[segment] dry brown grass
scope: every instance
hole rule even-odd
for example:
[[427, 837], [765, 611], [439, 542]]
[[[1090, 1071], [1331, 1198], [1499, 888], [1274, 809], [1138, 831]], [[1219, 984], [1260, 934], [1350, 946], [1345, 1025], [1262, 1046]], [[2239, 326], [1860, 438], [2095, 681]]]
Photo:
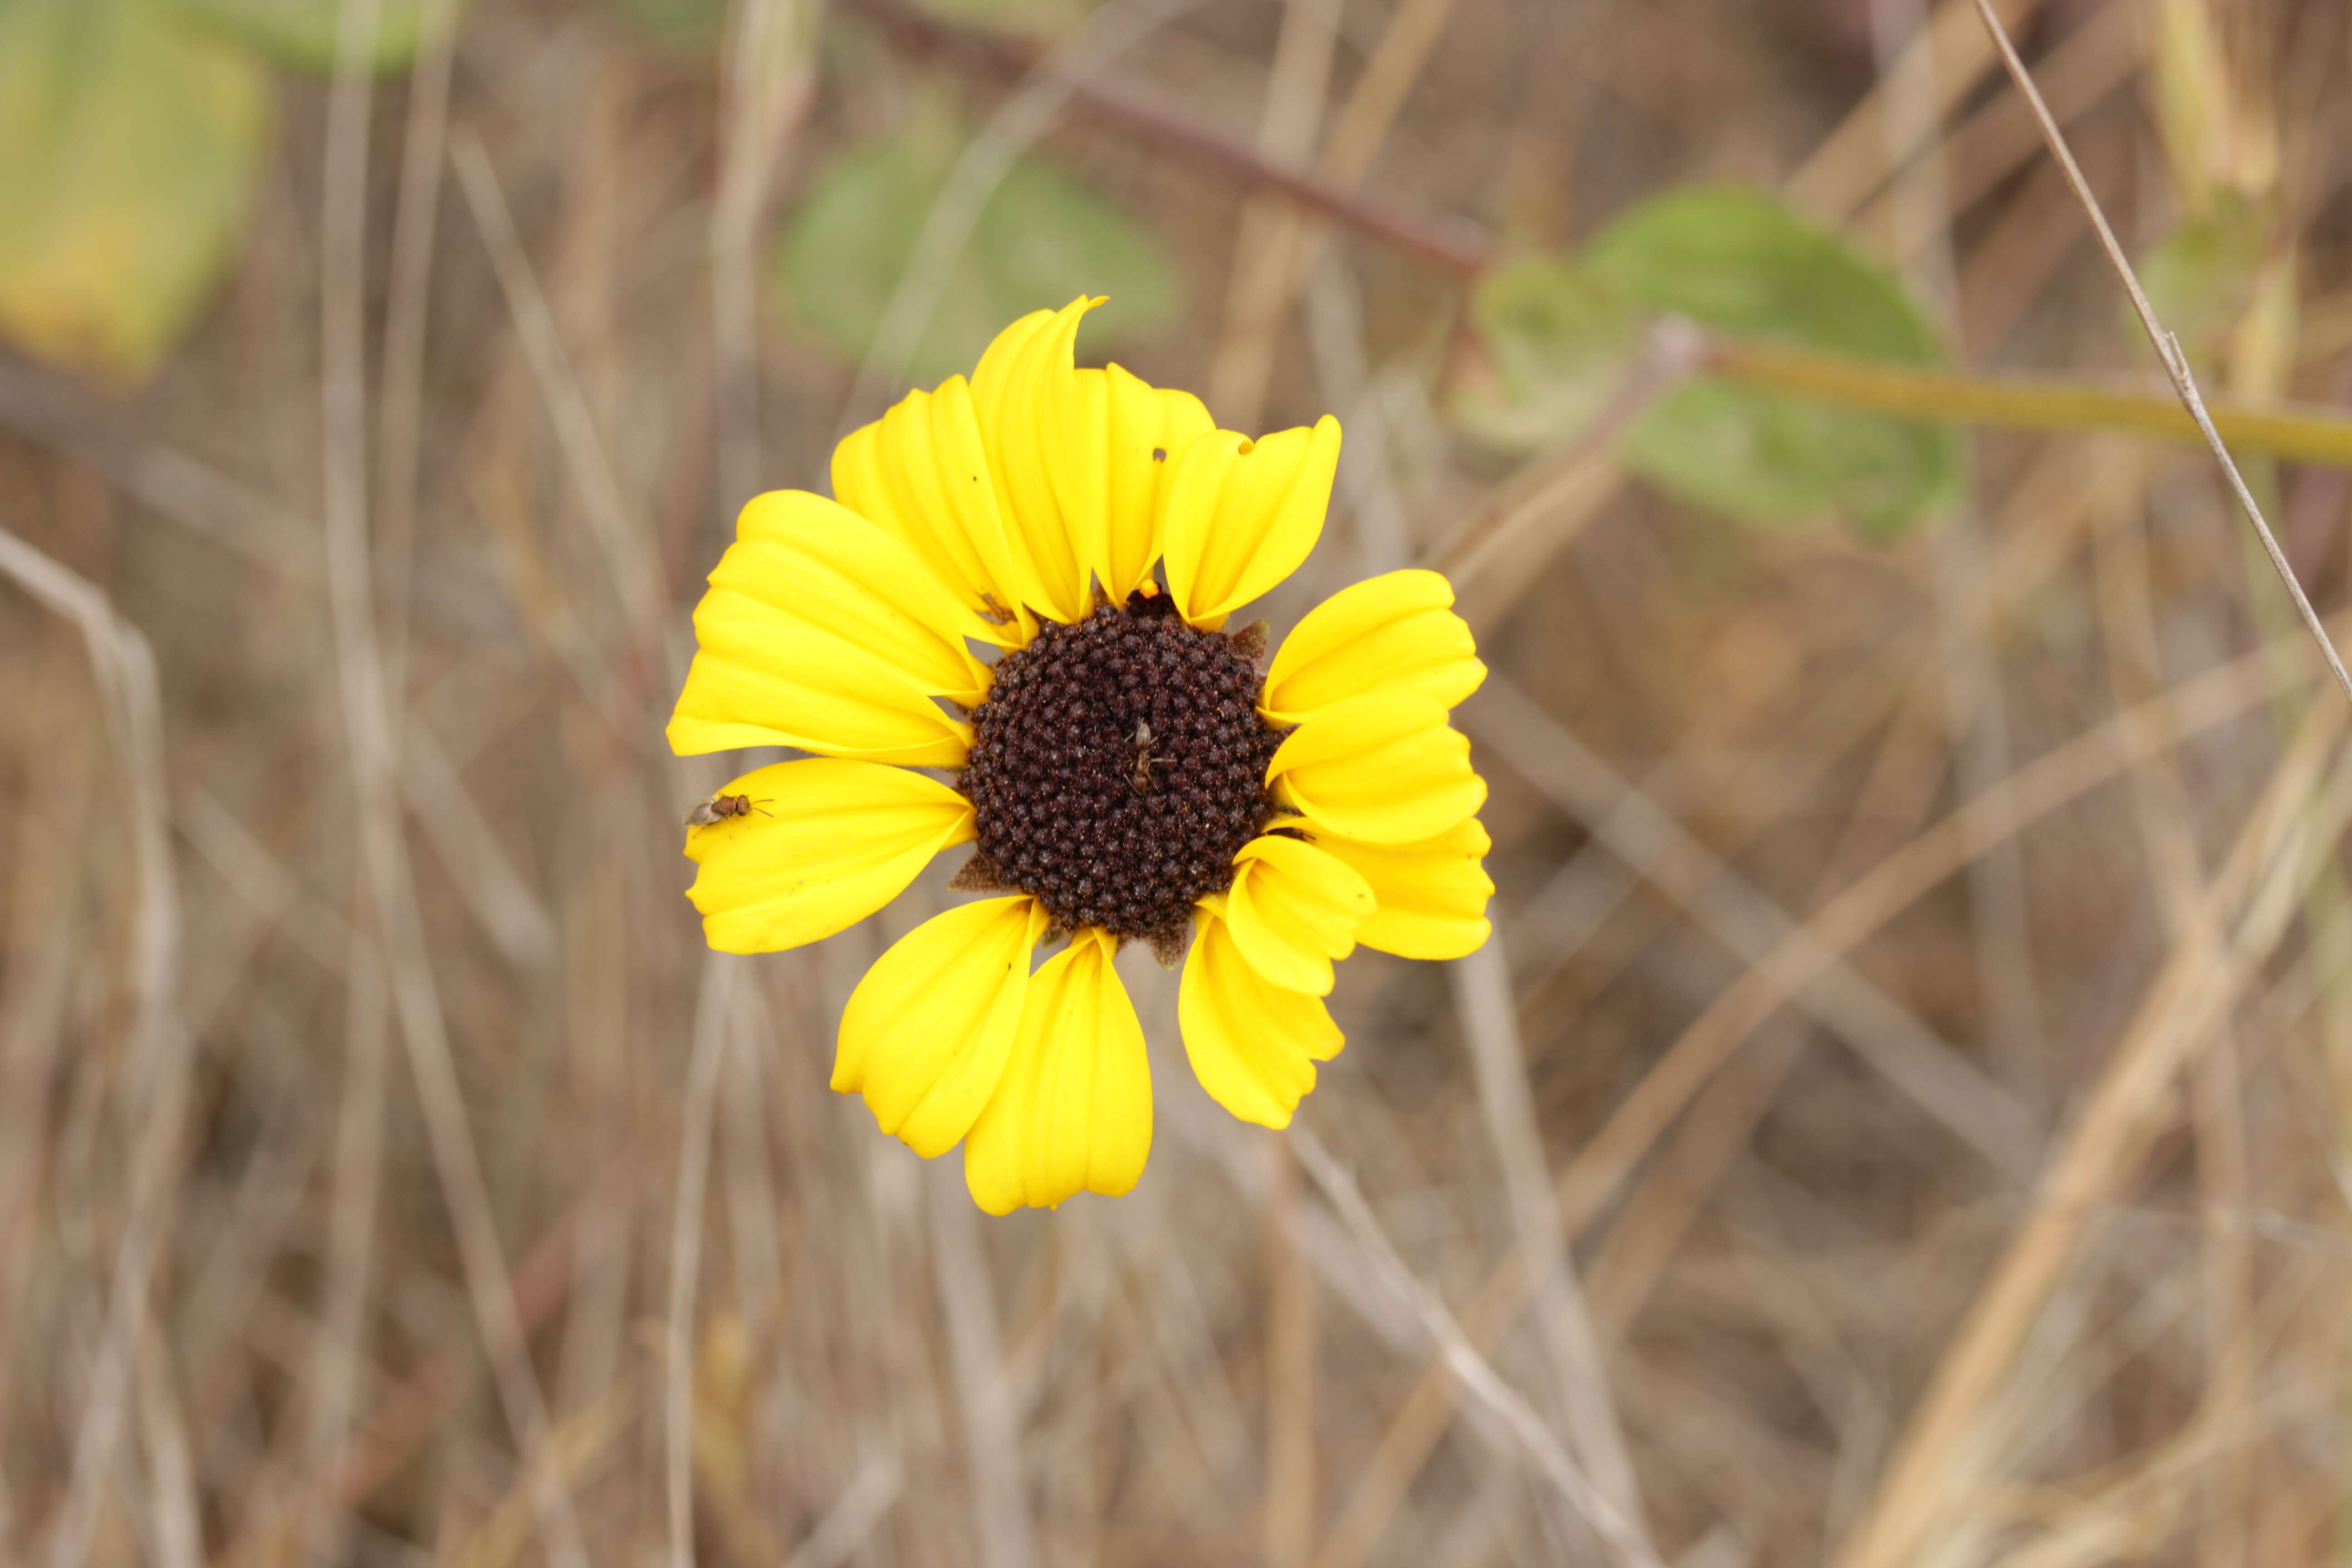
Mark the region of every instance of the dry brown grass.
[[[944, 899], [944, 868], [866, 929], [757, 962], [710, 958], [684, 899], [677, 815], [720, 775], [661, 746], [694, 591], [745, 493], [814, 482], [857, 380], [764, 299], [762, 237], [819, 151], [888, 118], [912, 73], [945, 69], [985, 110], [1001, 92], [798, 0], [746, 0], [716, 60], [664, 54], [583, 0], [473, 0], [454, 47], [404, 77], [297, 88], [236, 276], [159, 385], [126, 399], [0, 360], [0, 1563], [76, 1564], [1268, 1564], [2192, 1563], [2227, 1568], [2337, 1557], [2352, 1531], [2346, 1149], [2352, 1146], [2352, 755], [2346, 714], [2204, 458], [2106, 437], [1979, 438], [1969, 515], [1896, 546], [1748, 533], [1630, 486], [1595, 440], [1507, 472], [1430, 412], [1461, 292], [1450, 275], [1137, 135], [1028, 100], [1048, 149], [1149, 217], [1185, 268], [1188, 321], [1131, 361], [1245, 425], [1340, 415], [1350, 444], [1325, 547], [1274, 618], [1360, 574], [1421, 558], [1454, 565], [1496, 678], [1462, 712], [1491, 784], [1498, 943], [1446, 971], [1362, 954], [1335, 999], [1350, 1037], [1287, 1141], [1232, 1123], [1190, 1081], [1158, 971], [1129, 972], [1155, 1047], [1160, 1138], [1137, 1193], [994, 1221], [824, 1086], [832, 1019], [879, 945]], [[1871, 47], [1871, 5], [1683, 0], [1213, 0], [1188, 8], [1120, 3], [1149, 39], [1103, 68], [1327, 181], [1529, 243], [1564, 243], [1636, 195], [1701, 175], [1771, 181], [1941, 291], [1969, 363], [2140, 369], [2105, 271], [1964, 0], [1934, 5], [1929, 49]], [[2004, 7], [2126, 242], [2160, 232], [2184, 181], [2273, 181], [2308, 320], [2344, 322], [2352, 36], [2337, 7], [2278, 0], [2014, 0]], [[2228, 147], [2162, 143], [2147, 24], [2218, 17]], [[2343, 477], [2276, 465], [2248, 473], [2326, 616], [2346, 605]], [[2348, 363], [2335, 329], [2304, 359], [2246, 337], [2199, 372], [2233, 397], [2344, 398]]]

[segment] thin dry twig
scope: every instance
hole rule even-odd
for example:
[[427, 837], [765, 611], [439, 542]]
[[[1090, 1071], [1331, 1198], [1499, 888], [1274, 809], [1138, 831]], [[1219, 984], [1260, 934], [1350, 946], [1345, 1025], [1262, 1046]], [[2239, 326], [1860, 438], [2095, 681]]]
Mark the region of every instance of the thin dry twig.
[[148, 1324], [138, 1361], [136, 1394], [142, 1435], [147, 1450], [154, 1559], [159, 1568], [202, 1568], [201, 1526], [184, 1415], [172, 1384], [169, 1363], [159, 1332]]
[[625, 501], [561, 333], [526, 253], [493, 166], [477, 134], [463, 126], [451, 137], [451, 157], [473, 217], [484, 242], [584, 512], [606, 560], [608, 575], [634, 637], [655, 647], [665, 597], [658, 558]]
[[694, 1568], [692, 1485], [696, 1347], [693, 1322], [700, 1259], [704, 1202], [718, 1091], [730, 1038], [735, 967], [716, 952], [706, 957], [685, 1090], [685, 1107], [673, 1224], [664, 1369], [667, 1502], [673, 1568]]
[[2263, 700], [2268, 649], [2258, 649], [2147, 700], [2034, 759], [1985, 795], [1973, 798], [1877, 862], [1820, 907], [1771, 958], [1757, 963], [1689, 1026], [1583, 1147], [1560, 1177], [1560, 1201], [1572, 1233], [1605, 1206], [1633, 1167], [1747, 1036], [1790, 996], [1790, 989], [1829, 955], [1848, 953], [1990, 847], [2027, 828], [2169, 746], [2238, 717]]
[[724, 505], [733, 506], [760, 489], [757, 264], [761, 238], [760, 226], [793, 129], [805, 110], [815, 79], [812, 62], [823, 0], [755, 0], [735, 7], [726, 58], [719, 173], [709, 223], [713, 362], [718, 427], [718, 482]]
[[331, 618], [367, 880], [409, 1063], [419, 1089], [428, 1136], [460, 1249], [462, 1268], [497, 1385], [522, 1454], [549, 1552], [561, 1568], [586, 1568], [586, 1553], [559, 1467], [539, 1462], [551, 1440], [551, 1428], [513, 1300], [436, 985], [403, 835], [393, 704], [375, 622], [365, 464], [363, 248], [371, 76], [368, 64], [381, 19], [381, 0], [342, 0], [329, 118], [321, 232], [321, 432]]
[[[1913, 37], [1895, 70], [1883, 76], [1783, 186], [1790, 203], [1830, 221], [1843, 223], [1885, 182], [1899, 173], [1924, 150], [1926, 139], [1954, 107], [1968, 99], [1994, 61], [1977, 28], [1969, 25], [1966, 0], [1944, 0], [1927, 28]], [[1932, 58], [1937, 68], [1928, 79], [1936, 93], [1932, 112], [1917, 116], [1898, 130], [1888, 110], [1895, 82], [1909, 77], [1915, 58]], [[2042, 0], [2012, 0], [2007, 9], [2021, 22], [2038, 9]]]
[[1748, 964], [1808, 971], [1790, 977], [1790, 994], [1916, 1103], [2002, 1171], [2021, 1176], [2033, 1166], [2042, 1141], [2029, 1110], [1942, 1040], [1908, 1008], [1839, 958], [1814, 963], [1804, 928], [1587, 747], [1507, 679], [1494, 676], [1462, 711], [1473, 735], [1601, 839]]
[[525, 968], [542, 969], [553, 961], [558, 947], [552, 921], [537, 895], [530, 888], [429, 727], [414, 718], [404, 728], [400, 741], [400, 783], [404, 798], [432, 842], [465, 903], [489, 940], [509, 961]]
[[130, 977], [136, 1005], [130, 1064], [134, 1143], [129, 1209], [109, 1291], [105, 1328], [76, 1440], [68, 1490], [52, 1542], [51, 1561], [60, 1568], [74, 1568], [85, 1558], [133, 1394], [134, 1358], [144, 1336], [148, 1292], [180, 1155], [188, 1092], [189, 1043], [173, 1011], [179, 944], [177, 896], [169, 848], [161, 710], [154, 661], [144, 638], [117, 616], [100, 589], [5, 530], [0, 530], [0, 572], [78, 627], [87, 644], [91, 668], [125, 776], [137, 882]]
[[2095, 232], [2179, 398], [2221, 467], [2234, 495], [2341, 690], [2352, 701], [2352, 679], [2208, 412], [2178, 339], [2163, 327], [2068, 144], [1990, 0], [1973, 0], [1979, 16], [1990, 34], [2011, 79], [2031, 105], [2045, 140]]
[[[1268, 194], [1245, 207], [1237, 256], [1253, 256], [1256, 264], [1228, 284], [1227, 326], [1212, 368], [1210, 404], [1238, 427], [1255, 427], [1262, 410], [1280, 322], [1318, 263], [1328, 225], [1303, 213], [1281, 196]], [[1341, 188], [1358, 188], [1443, 31], [1457, 0], [1407, 0], [1392, 11], [1377, 46], [1335, 118], [1318, 166], [1321, 174]], [[1231, 408], [1219, 394], [1238, 388], [1242, 398]], [[1262, 150], [1286, 158], [1262, 136]], [[1278, 85], [1282, 73], [1278, 44], [1275, 75]], [[1263, 213], [1268, 221], [1253, 225], [1251, 212]], [[1254, 226], [1265, 243], [1252, 244]]]
[[384, 630], [386, 666], [393, 691], [404, 689], [425, 405], [425, 332], [456, 45], [457, 0], [423, 0], [416, 21], [425, 42], [411, 73], [397, 205], [394, 220], [378, 410], [381, 584], [388, 616]]
[[925, 1202], [931, 1222], [933, 1268], [951, 1353], [956, 1395], [964, 1435], [981, 1563], [987, 1568], [1027, 1568], [1038, 1561], [1022, 1472], [1017, 1405], [1008, 1379], [992, 1288], [981, 1252], [972, 1203], [952, 1162], [933, 1162]]
[[34, 369], [0, 353], [0, 426], [95, 468], [123, 492], [192, 533], [274, 574], [314, 581], [321, 568], [316, 522], [178, 449], [145, 439], [126, 426], [119, 413], [58, 374]]
[[[2127, 82], [2142, 65], [2145, 13], [2133, 0], [2105, 0], [2090, 16], [2050, 47], [2036, 64], [2039, 80], [2061, 124], [2073, 124]], [[1931, 137], [1941, 132], [1942, 160], [1948, 166], [1948, 212], [1962, 214], [2007, 181], [2043, 146], [2029, 109], [2012, 96], [1989, 100], [1945, 132], [1945, 121], [1959, 105], [1948, 93], [1939, 93], [1937, 112], [1924, 116], [1921, 129]], [[1968, 52], [1965, 84], [1970, 90], [1999, 60], [1966, 0], [1948, 0], [1929, 29], [1939, 80], [1948, 77], [1946, 44], [1956, 40], [1936, 36], [1937, 27], [1948, 21]], [[1855, 205], [1843, 226], [1860, 236], [1894, 235], [1893, 210], [1901, 195], [1900, 183]], [[2005, 217], [2021, 212], [2038, 216], [2039, 204], [2021, 201], [2006, 208]], [[1893, 162], [1908, 166], [1921, 149], [1912, 145], [1896, 153]], [[2013, 20], [2028, 19], [2021, 8]]]
[[[346, 1438], [357, 1404], [366, 1342], [367, 1296], [383, 1170], [384, 1089], [391, 1001], [383, 969], [373, 942], [353, 931], [348, 942], [345, 1023], [346, 1050], [335, 1134], [323, 1319], [313, 1353], [305, 1458], [313, 1465], [323, 1462]], [[341, 1554], [341, 1533], [346, 1527], [338, 1499], [313, 1490], [299, 1534], [306, 1561], [326, 1561]]]
[[1319, 1330], [1313, 1270], [1297, 1246], [1295, 1229], [1301, 1201], [1296, 1160], [1282, 1140], [1267, 1135], [1269, 1178], [1264, 1214], [1265, 1268], [1268, 1278], [1265, 1332], [1267, 1433], [1261, 1533], [1265, 1568], [1306, 1568], [1314, 1542], [1318, 1486], [1316, 1382]]
[[[406, 1466], [436, 1426], [466, 1400], [472, 1388], [477, 1364], [470, 1355], [446, 1346], [425, 1357], [378, 1400], [363, 1422], [301, 1478], [298, 1495], [283, 1507], [264, 1504], [246, 1519], [235, 1538], [212, 1559], [216, 1568], [251, 1568], [278, 1562], [285, 1552], [284, 1532], [308, 1510], [356, 1510]], [[520, 1259], [507, 1287], [520, 1331], [529, 1336], [566, 1303], [577, 1281], [617, 1240], [614, 1226], [590, 1224], [592, 1217], [634, 1207], [669, 1151], [650, 1142], [639, 1142], [608, 1163], [574, 1205], [544, 1232]]]
[[1605, 1364], [1566, 1243], [1537, 1119], [1500, 932], [1476, 952], [1448, 965], [1459, 1019], [1472, 1058], [1484, 1120], [1505, 1178], [1505, 1193], [1519, 1244], [1535, 1276], [1542, 1343], [1551, 1361], [1559, 1404], [1572, 1447], [1597, 1487], [1637, 1532], [1642, 1530], [1641, 1497], [1607, 1380]]
[[2295, 735], [2168, 962], [2149, 987], [2068, 1136], [2052, 1158], [2032, 1210], [2007, 1247], [1939, 1363], [1862, 1521], [1836, 1560], [1847, 1568], [1894, 1568], [1927, 1552], [1938, 1529], [1966, 1514], [1999, 1457], [1979, 1437], [1980, 1413], [2000, 1392], [2020, 1350], [2080, 1251], [2083, 1232], [2152, 1138], [2169, 1086], [2210, 1036], [2248, 978], [2280, 941], [2309, 880], [2352, 813], [2352, 776], [2340, 753], [2346, 709], [2329, 703], [2314, 711]]
[[[1211, 353], [1203, 398], [1229, 428], [1258, 429], [1273, 360], [1273, 349], [1288, 300], [1287, 275], [1300, 219], [1295, 208], [1279, 195], [1260, 191], [1244, 200], [1228, 268], [1223, 322]], [[1256, 138], [1257, 152], [1271, 162], [1301, 165], [1311, 154], [1327, 99], [1340, 29], [1340, 6], [1336, 0], [1285, 0]]]
[[[1870, 0], [1868, 18], [1881, 79], [1889, 89], [1885, 118], [1891, 181], [1888, 206], [1899, 253], [1910, 257], [1907, 272], [1949, 342], [1958, 339], [1958, 261], [1943, 144], [1932, 104], [1937, 60], [1925, 0]], [[1978, 632], [1988, 569], [1988, 537], [1972, 447], [1959, 442], [1960, 497], [1933, 531], [1930, 570], [1947, 742], [1962, 793], [1979, 795], [2011, 771], [2011, 720], [1992, 644]], [[2012, 840], [1971, 861], [1966, 872], [1977, 985], [1983, 1014], [1982, 1037], [1994, 1070], [2013, 1088], [2032, 1082], [2036, 1065], [2043, 1060], [2042, 999], [2032, 960], [2032, 926], [2021, 853]], [[1900, 154], [1906, 144], [1923, 149], [1906, 170]]]
[[879, 1455], [863, 1464], [843, 1493], [787, 1561], [783, 1568], [838, 1568], [858, 1551], [904, 1490], [904, 1470], [896, 1452]]
[[1437, 1295], [1414, 1276], [1387, 1238], [1353, 1179], [1306, 1127], [1294, 1124], [1288, 1135], [1302, 1166], [1337, 1212], [1375, 1278], [1407, 1306], [1465, 1389], [1501, 1422], [1568, 1503], [1623, 1562], [1643, 1568], [1660, 1568], [1659, 1561], [1635, 1525], [1615, 1508], [1524, 1399], [1480, 1353]]
[[[1555, 1194], [1565, 1239], [1574, 1242], [1600, 1217], [1643, 1160], [1744, 1043], [1790, 997], [1790, 987], [1822, 958], [1852, 951], [1993, 844], [2018, 834], [2164, 750], [2235, 719], [2263, 702], [2271, 648], [2257, 649], [2152, 697], [2033, 760], [1993, 790], [1967, 803], [1888, 855], [1820, 907], [1797, 932], [1813, 955], [1800, 962], [1795, 935], [1769, 959], [1755, 963], [1690, 1024], [1558, 1176]], [[1360, 1475], [1318, 1559], [1318, 1568], [1351, 1568], [1368, 1556], [1384, 1521], [1452, 1417], [1453, 1378], [1442, 1357], [1432, 1359]], [[1497, 1343], [1532, 1299], [1537, 1280], [1525, 1247], [1516, 1247], [1492, 1270], [1469, 1311], [1467, 1332], [1476, 1347]]]

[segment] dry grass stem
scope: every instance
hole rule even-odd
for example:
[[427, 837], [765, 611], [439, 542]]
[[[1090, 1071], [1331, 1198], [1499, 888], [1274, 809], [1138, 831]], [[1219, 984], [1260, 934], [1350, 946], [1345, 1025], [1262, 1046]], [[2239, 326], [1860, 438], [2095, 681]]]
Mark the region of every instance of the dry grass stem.
[[2032, 106], [2045, 140], [2089, 219], [2178, 395], [2221, 467], [2236, 499], [2340, 689], [2352, 701], [2352, 679], [2208, 412], [2179, 340], [2163, 326], [2054, 119], [1989, 0], [1973, 0], [1984, 26], [1991, 35], [2012, 80]]
[[1289, 1135], [1304, 1169], [1336, 1211], [1378, 1280], [1412, 1312], [1465, 1390], [1502, 1422], [1515, 1442], [1523, 1447], [1576, 1515], [1594, 1531], [1620, 1561], [1644, 1568], [1657, 1568], [1658, 1559], [1630, 1520], [1616, 1510], [1522, 1396], [1510, 1387], [1472, 1344], [1454, 1317], [1428, 1287], [1414, 1278], [1381, 1229], [1352, 1177], [1332, 1159], [1310, 1131], [1299, 1127]]
[[379, 0], [342, 0], [326, 162], [329, 172], [323, 205], [320, 387], [328, 575], [352, 773], [376, 936], [383, 944], [411, 1068], [417, 1081], [442, 1184], [465, 1257], [467, 1288], [500, 1394], [522, 1449], [547, 1548], [559, 1568], [586, 1568], [587, 1559], [569, 1498], [555, 1469], [538, 1461], [551, 1438], [548, 1416], [535, 1376], [523, 1359], [524, 1345], [432, 973], [402, 834], [392, 693], [388, 691], [375, 623], [364, 470], [362, 258], [370, 81], [365, 66], [380, 21]]
[[700, 1267], [704, 1202], [718, 1097], [732, 1030], [734, 967], [716, 954], [706, 961], [704, 982], [695, 1020], [693, 1052], [689, 1063], [671, 1242], [670, 1279], [664, 1353], [667, 1499], [671, 1561], [675, 1568], [692, 1568], [696, 1561], [692, 1498], [693, 1394], [698, 1343], [694, 1328], [697, 1286]]
[[978, 1220], [959, 1173], [950, 1165], [934, 1165], [925, 1193], [940, 1303], [948, 1333], [970, 1499], [971, 1522], [983, 1568], [1020, 1568], [1037, 1560], [1017, 1429], [1016, 1398], [1008, 1378], [992, 1286], [981, 1256]]
[[1612, 1508], [1637, 1531], [1642, 1529], [1640, 1496], [1607, 1381], [1605, 1360], [1565, 1242], [1526, 1068], [1501, 939], [1494, 936], [1476, 952], [1453, 963], [1450, 972], [1458, 1019], [1470, 1052], [1487, 1136], [1503, 1170], [1505, 1193], [1516, 1234], [1515, 1244], [1536, 1282], [1534, 1305], [1554, 1382], [1553, 1401], [1577, 1457]]
[[1930, 1114], [2000, 1169], [2020, 1173], [2031, 1167], [2041, 1140], [2028, 1115], [2011, 1095], [1975, 1068], [1895, 1000], [1828, 952], [1816, 955], [1801, 928], [1553, 720], [1503, 681], [1491, 680], [1463, 713], [1472, 734], [1580, 821], [1747, 963], [1759, 967], [1803, 964], [1810, 971], [1791, 986], [1791, 995], [1838, 1031], [1851, 1047]]
[[1263, 1507], [1263, 1560], [1268, 1568], [1306, 1568], [1313, 1548], [1320, 1479], [1316, 1467], [1318, 1312], [1313, 1270], [1294, 1240], [1293, 1226], [1300, 1204], [1297, 1169], [1286, 1143], [1277, 1139], [1266, 1139], [1271, 1193], [1266, 1206], [1266, 1271], [1269, 1278], [1265, 1350], [1267, 1415], [1267, 1458]]
[[133, 1397], [133, 1360], [145, 1336], [148, 1289], [175, 1181], [189, 1091], [188, 1043], [173, 1010], [180, 942], [177, 893], [169, 847], [163, 763], [162, 709], [154, 662], [144, 638], [120, 619], [97, 588], [5, 531], [0, 529], [0, 573], [74, 626], [82, 637], [122, 773], [131, 829], [134, 897], [127, 982], [135, 1005], [129, 1069], [133, 1096], [130, 1201], [105, 1301], [104, 1328], [72, 1450], [71, 1479], [50, 1544], [49, 1559], [62, 1568], [84, 1559]]
[[1914, 1416], [1870, 1510], [1840, 1556], [1846, 1568], [1871, 1568], [1906, 1560], [1930, 1542], [1937, 1529], [1975, 1505], [1999, 1455], [1970, 1432], [1981, 1406], [1998, 1393], [2009, 1365], [2076, 1256], [2079, 1236], [2146, 1145], [2176, 1074], [2208, 1041], [2215, 1020], [2283, 933], [2315, 868], [2315, 846], [2330, 842], [2352, 810], [2352, 775], [2336, 765], [2345, 710], [2329, 704], [2315, 710], [2305, 722], [2201, 901], [2199, 915], [2158, 977], [2039, 1184], [2035, 1206], [2005, 1250]]

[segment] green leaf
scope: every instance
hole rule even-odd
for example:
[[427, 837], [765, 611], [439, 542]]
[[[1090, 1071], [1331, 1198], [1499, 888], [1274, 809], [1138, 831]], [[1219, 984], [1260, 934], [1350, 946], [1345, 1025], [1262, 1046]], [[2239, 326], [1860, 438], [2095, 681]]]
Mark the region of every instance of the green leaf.
[[[330, 72], [334, 65], [342, 0], [173, 0], [194, 16], [222, 28], [281, 65], [315, 73]], [[370, 64], [378, 72], [396, 71], [409, 65], [428, 41], [428, 26], [434, 8], [428, 0], [380, 0], [379, 23]], [[454, 19], [457, 6], [453, 0], [446, 15]]]
[[1481, 278], [1472, 301], [1473, 314], [1488, 353], [1490, 379], [1459, 387], [1451, 404], [1454, 416], [1477, 437], [1507, 449], [1531, 451], [1554, 444], [1591, 424], [1623, 382], [1638, 344], [1642, 312], [1622, 292], [1586, 269], [1554, 258], [1530, 258], [1502, 264]]
[[[1039, 308], [1057, 308], [1081, 293], [1107, 294], [1109, 301], [1088, 318], [1089, 342], [1107, 346], [1158, 330], [1174, 318], [1178, 304], [1176, 269], [1155, 237], [1087, 187], [1044, 163], [1018, 161], [985, 205], [950, 272], [926, 334], [907, 368], [923, 384], [971, 370], [993, 335], [1022, 314]], [[784, 225], [775, 254], [773, 278], [781, 295], [809, 331], [852, 360], [865, 356], [959, 153], [955, 138], [920, 124], [899, 134], [858, 144], [835, 155], [817, 173]]]
[[241, 50], [190, 26], [180, 14], [151, 0], [0, 0], [0, 331], [39, 357], [135, 379], [151, 373], [206, 299], [237, 237], [258, 166], [272, 100], [268, 78]]
[[[2242, 195], [2223, 192], [2207, 215], [2184, 218], [2152, 248], [2137, 268], [2142, 285], [2159, 320], [2179, 338], [2192, 362], [2201, 365], [2220, 353], [2229, 336], [2252, 307], [2275, 216]], [[2126, 342], [2142, 353], [2149, 353], [2144, 329], [2127, 300], [2117, 306]]]
[[[1934, 363], [1942, 357], [1935, 329], [1890, 273], [1832, 235], [1806, 224], [1768, 194], [1738, 186], [1677, 188], [1636, 206], [1612, 224], [1586, 248], [1586, 265], [1596, 278], [1652, 311], [1675, 312], [1718, 331], [1901, 363]], [[1958, 438], [1948, 428], [1853, 413], [1805, 399], [1706, 380], [1675, 391], [1633, 429], [1622, 450], [1626, 464], [1661, 488], [1759, 525], [1794, 527], [1841, 515], [1872, 535], [1892, 536], [1953, 502], [1960, 479]]]

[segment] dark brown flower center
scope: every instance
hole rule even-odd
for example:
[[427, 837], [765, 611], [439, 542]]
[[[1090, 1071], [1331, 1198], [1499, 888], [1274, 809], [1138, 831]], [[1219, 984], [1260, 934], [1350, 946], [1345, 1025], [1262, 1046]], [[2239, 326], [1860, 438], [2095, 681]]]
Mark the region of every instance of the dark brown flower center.
[[1185, 625], [1162, 594], [1103, 606], [1073, 625], [1048, 624], [1034, 641], [998, 662], [989, 697], [972, 714], [973, 742], [960, 787], [974, 802], [979, 851], [969, 885], [1007, 885], [1037, 897], [1059, 930], [1092, 926], [1151, 942], [1164, 953], [1181, 948], [1195, 900], [1231, 886], [1234, 857], [1276, 814], [1263, 781], [1282, 736], [1255, 712], [1263, 679], [1246, 642]]

